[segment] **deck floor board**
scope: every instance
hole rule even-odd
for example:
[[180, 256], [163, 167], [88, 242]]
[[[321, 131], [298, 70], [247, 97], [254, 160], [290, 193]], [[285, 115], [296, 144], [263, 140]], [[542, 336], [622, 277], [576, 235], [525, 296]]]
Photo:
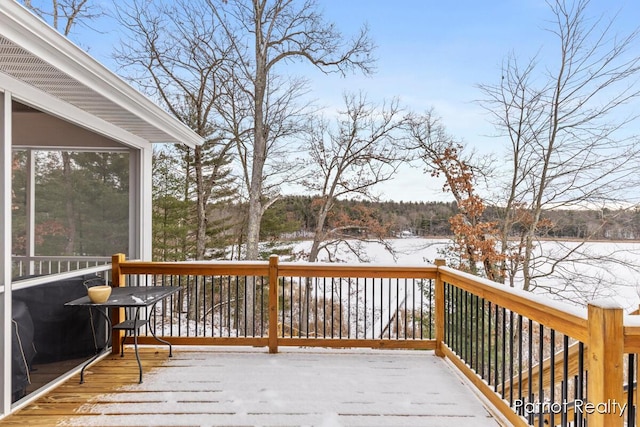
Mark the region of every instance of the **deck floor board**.
[[137, 384], [137, 364], [132, 351], [128, 350], [124, 358], [109, 356], [86, 370], [84, 384], [80, 384], [78, 374], [51, 392], [0, 422], [2, 426], [189, 426], [419, 426], [426, 427], [455, 425], [459, 423], [481, 427], [499, 425], [464, 381], [442, 360], [429, 351], [378, 350], [340, 350], [281, 348], [279, 354], [268, 354], [263, 348], [175, 347], [173, 359], [164, 348], [145, 347], [141, 352], [145, 382]]

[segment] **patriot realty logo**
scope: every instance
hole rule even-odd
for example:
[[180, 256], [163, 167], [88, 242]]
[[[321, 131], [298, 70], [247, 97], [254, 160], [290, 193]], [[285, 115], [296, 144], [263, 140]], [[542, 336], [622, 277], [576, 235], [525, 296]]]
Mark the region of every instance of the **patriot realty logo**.
[[617, 414], [622, 417], [628, 409], [628, 403], [621, 403], [614, 399], [610, 399], [604, 402], [590, 402], [579, 399], [568, 402], [567, 401], [559, 402], [527, 402], [521, 399], [514, 401], [514, 408], [520, 415], [541, 414], [558, 414], [567, 413], [569, 409], [573, 408], [577, 414], [589, 415], [590, 414]]

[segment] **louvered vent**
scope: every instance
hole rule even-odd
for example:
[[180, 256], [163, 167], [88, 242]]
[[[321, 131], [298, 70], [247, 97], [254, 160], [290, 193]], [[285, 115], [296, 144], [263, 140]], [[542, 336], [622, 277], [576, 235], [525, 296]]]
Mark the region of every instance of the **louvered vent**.
[[0, 72], [7, 74], [48, 93], [110, 123], [152, 142], [165, 142], [171, 139], [168, 135], [142, 120], [133, 114], [97, 93], [89, 87], [78, 82], [73, 78], [5, 38], [0, 35]]

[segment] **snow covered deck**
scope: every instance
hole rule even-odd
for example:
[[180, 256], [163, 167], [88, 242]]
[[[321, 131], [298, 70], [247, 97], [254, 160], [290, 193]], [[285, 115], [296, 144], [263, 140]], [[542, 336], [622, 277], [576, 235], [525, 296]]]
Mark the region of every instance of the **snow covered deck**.
[[172, 358], [167, 358], [166, 348], [143, 348], [142, 358], [145, 368], [144, 384], [137, 384], [137, 366], [131, 349], [126, 349], [125, 358], [111, 356], [88, 369], [85, 384], [79, 385], [77, 375], [38, 401], [3, 420], [3, 426], [45, 425], [110, 426], [257, 426], [287, 426], [302, 425], [325, 426], [449, 426], [461, 423], [478, 427], [499, 425], [472, 390], [445, 360], [435, 356], [433, 351], [287, 348], [276, 354], [269, 354], [263, 348], [217, 347], [177, 347]]

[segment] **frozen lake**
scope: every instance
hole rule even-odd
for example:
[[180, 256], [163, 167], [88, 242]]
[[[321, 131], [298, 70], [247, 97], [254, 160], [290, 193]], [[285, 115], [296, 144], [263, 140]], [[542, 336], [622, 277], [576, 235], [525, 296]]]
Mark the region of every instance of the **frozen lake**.
[[[550, 273], [548, 277], [540, 277], [536, 279], [535, 293], [573, 304], [584, 305], [591, 300], [612, 298], [628, 312], [637, 309], [640, 303], [640, 242], [593, 242], [582, 245], [578, 242], [545, 241], [537, 248], [538, 260], [535, 268], [542, 274]], [[408, 238], [387, 240], [395, 252], [395, 256], [386, 250], [384, 246], [378, 243], [363, 243], [363, 250], [369, 262], [386, 265], [391, 264], [416, 265], [431, 263], [437, 258], [443, 258], [443, 251], [451, 242], [447, 239], [432, 239]], [[337, 258], [340, 262], [357, 263], [356, 257], [346, 251], [338, 251]], [[310, 240], [293, 243], [293, 252], [298, 253], [308, 251], [311, 244]], [[554, 265], [554, 260], [564, 258], [569, 251], [574, 251], [568, 260]], [[327, 261], [321, 252], [320, 261]]]

